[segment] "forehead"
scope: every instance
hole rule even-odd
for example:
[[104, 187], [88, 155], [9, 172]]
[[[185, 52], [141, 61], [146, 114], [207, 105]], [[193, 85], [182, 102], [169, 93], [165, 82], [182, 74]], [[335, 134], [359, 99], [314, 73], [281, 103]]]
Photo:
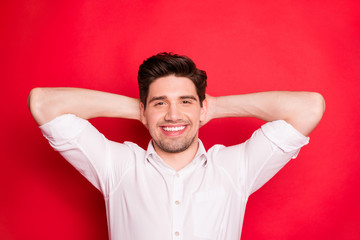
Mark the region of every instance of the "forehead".
[[149, 85], [148, 99], [151, 99], [153, 97], [162, 96], [166, 96], [169, 98], [174, 98], [186, 95], [192, 95], [198, 99], [197, 95], [196, 88], [194, 84], [189, 78], [183, 77], [179, 77], [172, 75], [169, 76], [163, 77], [157, 79], [152, 83]]

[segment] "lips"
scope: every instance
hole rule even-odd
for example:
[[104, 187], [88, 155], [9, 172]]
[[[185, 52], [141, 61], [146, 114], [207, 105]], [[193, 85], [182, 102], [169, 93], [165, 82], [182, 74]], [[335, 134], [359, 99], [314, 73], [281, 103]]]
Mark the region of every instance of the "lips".
[[160, 126], [160, 128], [165, 135], [170, 136], [176, 136], [180, 135], [186, 130], [187, 126], [188, 125], [179, 125], [175, 126]]
[[179, 126], [175, 127], [162, 127], [163, 130], [167, 132], [174, 132], [182, 130], [186, 127], [184, 126]]

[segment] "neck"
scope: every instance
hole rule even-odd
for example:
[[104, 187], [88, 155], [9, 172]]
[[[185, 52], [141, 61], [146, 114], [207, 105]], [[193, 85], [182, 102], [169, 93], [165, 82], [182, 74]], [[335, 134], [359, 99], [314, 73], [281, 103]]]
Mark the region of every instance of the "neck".
[[176, 171], [178, 171], [185, 167], [188, 164], [193, 160], [198, 150], [199, 145], [198, 140], [197, 138], [189, 147], [189, 148], [184, 151], [177, 153], [172, 153], [166, 152], [160, 149], [154, 143], [153, 145], [156, 152], [161, 158], [167, 164], [171, 167]]

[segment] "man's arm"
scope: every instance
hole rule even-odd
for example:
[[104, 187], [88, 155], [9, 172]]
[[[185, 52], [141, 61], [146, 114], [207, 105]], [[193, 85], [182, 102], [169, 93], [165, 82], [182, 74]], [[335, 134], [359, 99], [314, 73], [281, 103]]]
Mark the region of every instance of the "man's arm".
[[139, 100], [137, 99], [115, 94], [79, 88], [35, 88], [31, 90], [28, 99], [28, 105], [32, 115], [35, 120], [39, 125], [43, 125], [58, 116], [69, 113], [74, 114], [84, 119], [88, 119], [98, 117], [113, 117], [135, 119], [139, 121], [140, 117]]
[[207, 119], [203, 124], [215, 118], [236, 117], [255, 117], [267, 121], [284, 120], [293, 126], [301, 133], [307, 137], [320, 121], [325, 110], [325, 102], [323, 98], [319, 93], [309, 92], [272, 91], [270, 92], [264, 92], [239, 95], [216, 97], [207, 96], [208, 110], [208, 115]]

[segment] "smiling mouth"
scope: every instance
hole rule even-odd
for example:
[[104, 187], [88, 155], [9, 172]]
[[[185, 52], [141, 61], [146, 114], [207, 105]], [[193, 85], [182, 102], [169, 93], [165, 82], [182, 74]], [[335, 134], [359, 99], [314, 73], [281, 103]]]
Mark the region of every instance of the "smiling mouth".
[[179, 125], [169, 125], [161, 126], [160, 128], [163, 134], [164, 134], [169, 137], [175, 137], [182, 136], [183, 133], [187, 130], [188, 126], [187, 124], [183, 125], [177, 124]]
[[185, 126], [168, 127], [168, 126], [166, 127], [162, 127], [163, 130], [167, 132], [175, 132], [180, 131], [186, 128], [185, 127]]

